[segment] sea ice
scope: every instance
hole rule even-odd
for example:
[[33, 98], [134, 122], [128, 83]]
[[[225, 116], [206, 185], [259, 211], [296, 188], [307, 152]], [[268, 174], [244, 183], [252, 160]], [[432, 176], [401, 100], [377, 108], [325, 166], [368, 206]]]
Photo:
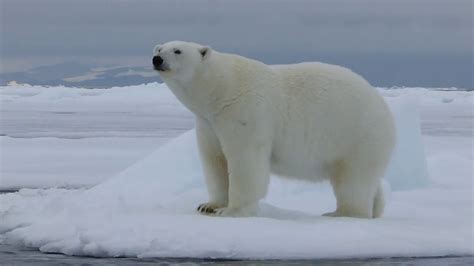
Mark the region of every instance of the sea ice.
[[[159, 149], [114, 177], [90, 189], [77, 190], [53, 189], [23, 189], [18, 192], [0, 195], [0, 243], [37, 247], [44, 252], [58, 252], [66, 254], [96, 256], [234, 258], [279, 259], [298, 259], [366, 257], [474, 255], [472, 241], [472, 178], [472, 138], [468, 135], [442, 136], [436, 135], [444, 128], [431, 126], [439, 122], [430, 112], [436, 113], [441, 105], [454, 108], [472, 103], [472, 95], [461, 93], [453, 93], [455, 100], [445, 104], [438, 95], [419, 88], [414, 94], [423, 95], [424, 111], [429, 110], [430, 125], [429, 131], [432, 135], [421, 137], [416, 112], [416, 101], [403, 97], [407, 93], [400, 90], [383, 91], [395, 113], [401, 146], [395, 154], [386, 176], [393, 189], [383, 217], [378, 219], [333, 218], [319, 216], [335, 208], [335, 199], [327, 183], [314, 184], [273, 178], [269, 193], [261, 204], [261, 211], [257, 217], [233, 218], [202, 216], [195, 211], [196, 205], [208, 199], [198, 158], [194, 133], [190, 131], [164, 145]], [[467, 127], [459, 120], [460, 132], [469, 132]], [[393, 179], [403, 175], [401, 183]], [[424, 150], [421, 139], [427, 146]]]

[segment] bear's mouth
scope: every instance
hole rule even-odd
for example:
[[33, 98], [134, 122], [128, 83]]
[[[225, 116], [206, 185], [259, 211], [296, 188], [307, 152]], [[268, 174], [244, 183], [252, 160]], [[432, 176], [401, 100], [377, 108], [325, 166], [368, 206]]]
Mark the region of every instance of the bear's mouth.
[[170, 70], [162, 65], [158, 66], [154, 66], [154, 70], [158, 71], [159, 72], [163, 72], [168, 70]]

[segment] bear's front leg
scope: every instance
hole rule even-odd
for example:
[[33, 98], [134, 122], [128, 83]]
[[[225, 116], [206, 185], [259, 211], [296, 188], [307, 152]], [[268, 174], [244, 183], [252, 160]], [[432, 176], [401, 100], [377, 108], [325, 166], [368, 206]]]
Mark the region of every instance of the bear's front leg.
[[229, 184], [228, 179], [227, 163], [219, 142], [212, 129], [206, 120], [197, 117], [196, 122], [196, 133], [201, 162], [206, 180], [206, 183], [210, 201], [200, 204], [196, 210], [204, 214], [214, 214], [216, 210], [227, 206], [228, 198], [228, 188]]
[[217, 209], [214, 214], [220, 216], [253, 216], [257, 214], [258, 208], [258, 201], [263, 198], [266, 194], [269, 183], [269, 159], [267, 153], [256, 147], [248, 147], [229, 152], [233, 155], [226, 155], [227, 157], [229, 172], [229, 199], [227, 207]]
[[258, 208], [258, 201], [263, 198], [266, 194], [269, 183], [270, 167], [270, 139], [261, 140], [257, 139], [254, 135], [250, 134], [246, 136], [241, 134], [247, 132], [244, 130], [240, 130], [226, 136], [222, 137], [221, 142], [226, 159], [229, 177], [228, 203], [226, 207], [215, 210], [214, 215], [223, 216], [251, 216], [256, 215]]

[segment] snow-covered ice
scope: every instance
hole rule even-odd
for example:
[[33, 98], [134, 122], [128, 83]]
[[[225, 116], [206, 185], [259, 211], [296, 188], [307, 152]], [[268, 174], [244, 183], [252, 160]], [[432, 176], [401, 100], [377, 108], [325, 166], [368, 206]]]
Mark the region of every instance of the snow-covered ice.
[[117, 174], [134, 162], [139, 160], [159, 147], [166, 140], [158, 137], [152, 138], [97, 137], [74, 139], [70, 139], [50, 137], [32, 138], [22, 138], [0, 137], [1, 156], [0, 177], [0, 189], [7, 190], [13, 190], [19, 188], [37, 188], [64, 187], [68, 188], [89, 187]]
[[[164, 145], [117, 175], [90, 189], [72, 190], [53, 188], [44, 190], [34, 189], [23, 189], [16, 193], [0, 195], [0, 242], [38, 247], [45, 252], [58, 252], [75, 255], [108, 256], [250, 258], [265, 259], [418, 256], [473, 255], [473, 233], [472, 184], [473, 178], [472, 131], [472, 110], [474, 93], [434, 91], [418, 88], [413, 89], [381, 90], [397, 116], [401, 145], [387, 174], [387, 178], [393, 189], [384, 216], [379, 219], [327, 218], [319, 214], [335, 209], [335, 200], [327, 183], [312, 184], [273, 178], [268, 195], [262, 203], [259, 216], [248, 218], [227, 218], [202, 216], [194, 212], [197, 204], [206, 200], [206, 192], [198, 160], [193, 132], [188, 132]], [[103, 112], [110, 106], [123, 107], [115, 102], [114, 92], [110, 90], [110, 96], [103, 96], [103, 106], [91, 107]], [[52, 94], [36, 104], [45, 106], [56, 97]], [[420, 107], [423, 136], [419, 134], [417, 111]], [[114, 128], [115, 135], [130, 137], [129, 132]], [[123, 95], [133, 95], [134, 89], [122, 88]], [[150, 90], [143, 102], [152, 101], [154, 91]], [[12, 134], [30, 134], [21, 127]], [[22, 107], [11, 102], [10, 110]], [[8, 88], [13, 99], [15, 88]], [[405, 177], [398, 184], [395, 176]], [[410, 176], [417, 178], [417, 182], [410, 182]], [[138, 96], [131, 102], [141, 103]], [[456, 117], [446, 120], [452, 113]], [[83, 136], [90, 134], [84, 129]]]
[[167, 88], [154, 83], [145, 85], [106, 89], [90, 89], [59, 87], [47, 87], [23, 85], [0, 87], [0, 154], [1, 158], [0, 171], [0, 189], [10, 189], [30, 187], [78, 187], [94, 185], [118, 173], [136, 161], [155, 150], [164, 142], [192, 128], [193, 124], [193, 117], [175, 98]]
[[48, 137], [68, 138], [72, 139], [98, 137], [155, 137], [168, 138], [184, 130], [189, 129], [193, 119], [190, 113], [182, 106], [165, 86], [155, 83], [144, 85], [103, 89], [90, 89], [59, 87], [47, 87], [23, 85], [0, 87], [0, 105], [2, 113], [0, 135], [19, 138]]

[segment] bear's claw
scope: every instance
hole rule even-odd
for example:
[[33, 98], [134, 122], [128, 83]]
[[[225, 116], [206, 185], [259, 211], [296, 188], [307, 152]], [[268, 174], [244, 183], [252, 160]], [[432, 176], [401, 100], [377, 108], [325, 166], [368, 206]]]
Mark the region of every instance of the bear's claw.
[[253, 216], [257, 214], [258, 205], [252, 205], [239, 208], [234, 208], [224, 207], [209, 203], [205, 203], [198, 206], [197, 211], [198, 211], [203, 214], [212, 216], [231, 217], [242, 217]]
[[219, 207], [213, 204], [207, 203], [202, 203], [204, 204], [200, 204], [197, 208], [197, 211], [201, 213], [208, 214], [216, 214], [216, 210]]

